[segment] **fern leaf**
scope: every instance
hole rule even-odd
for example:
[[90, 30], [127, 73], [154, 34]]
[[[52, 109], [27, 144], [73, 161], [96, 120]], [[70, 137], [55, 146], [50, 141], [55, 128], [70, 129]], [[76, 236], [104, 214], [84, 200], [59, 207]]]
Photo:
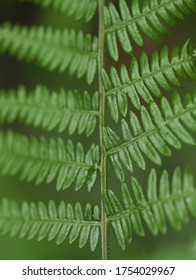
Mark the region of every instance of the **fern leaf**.
[[82, 0], [78, 1], [68, 0], [54, 0], [56, 1], [50, 0], [17, 0], [20, 2], [32, 2], [40, 5], [44, 8], [51, 7], [52, 9], [57, 11], [63, 14], [65, 14], [69, 16], [74, 16], [76, 20], [81, 20], [79, 19], [84, 18], [86, 22], [90, 21], [93, 17], [97, 9], [97, 0]]
[[78, 91], [72, 92], [70, 91], [66, 92], [62, 89], [58, 92], [50, 92], [46, 86], [38, 85], [33, 91], [29, 92], [27, 90], [24, 86], [20, 86], [16, 91], [11, 89], [7, 91], [0, 90], [0, 123], [6, 122], [11, 123], [16, 120], [23, 122], [28, 125], [32, 125], [36, 127], [41, 127], [44, 129], [51, 130], [57, 127], [59, 132], [61, 132], [68, 128], [68, 134], [73, 134], [77, 130], [79, 134], [85, 132], [87, 136], [91, 135], [96, 126], [99, 107], [98, 92], [95, 93], [92, 97], [86, 92], [81, 96]]
[[151, 1], [142, 1], [132, 0], [129, 8], [125, 0], [119, 0], [119, 5], [120, 15], [112, 2], [105, 6], [104, 13], [104, 18], [106, 38], [109, 53], [112, 58], [117, 62], [119, 54], [118, 49], [117, 38], [124, 51], [131, 54], [133, 51], [132, 43], [130, 42], [129, 35], [139, 47], [144, 45], [143, 35], [146, 35], [152, 39], [159, 42], [162, 41], [160, 35], [161, 34], [166, 34], [170, 33], [166, 25], [174, 25], [175, 23], [173, 17], [180, 19], [184, 19], [184, 17], [193, 14], [196, 10], [196, 5], [195, 0], [163, 0], [159, 1], [155, 0]]
[[193, 175], [190, 168], [184, 168], [183, 176], [179, 167], [177, 167], [173, 173], [171, 182], [169, 182], [168, 172], [164, 169], [159, 184], [157, 182], [157, 175], [154, 169], [152, 169], [149, 175], [147, 185], [147, 199], [145, 196], [142, 188], [137, 180], [133, 177], [131, 181], [133, 195], [131, 195], [125, 183], [121, 185], [123, 204], [121, 204], [111, 189], [108, 190], [107, 194], [104, 198], [105, 207], [108, 218], [110, 222], [119, 246], [124, 250], [127, 244], [131, 242], [132, 238], [132, 231], [134, 230], [138, 235], [143, 236], [145, 235], [142, 221], [144, 221], [149, 230], [153, 235], [157, 235], [159, 232], [166, 233], [167, 229], [167, 220], [172, 227], [177, 230], [180, 230], [183, 223], [188, 224], [190, 214], [196, 218], [196, 188], [195, 188]]
[[10, 54], [15, 56], [20, 60], [25, 60], [29, 62], [35, 61], [42, 67], [46, 68], [50, 71], [57, 70], [63, 73], [67, 68], [70, 75], [76, 74], [78, 78], [80, 78], [85, 75], [89, 84], [93, 81], [96, 73], [97, 65], [97, 56], [98, 42], [97, 37], [93, 37], [89, 34], [85, 36], [80, 30], [77, 34], [73, 29], [58, 30], [60, 29], [53, 30], [51, 27], [45, 28], [41, 26], [37, 27], [36, 26], [28, 28], [28, 27], [16, 25], [12, 26], [8, 24], [0, 25], [0, 51], [3, 52], [7, 51]]
[[122, 140], [109, 126], [105, 130], [105, 141], [106, 149], [114, 170], [119, 180], [124, 182], [124, 173], [122, 165], [131, 172], [133, 172], [132, 158], [141, 169], [145, 170], [145, 159], [143, 156], [144, 153], [149, 159], [149, 160], [158, 165], [161, 165], [161, 156], [171, 156], [171, 151], [169, 145], [179, 150], [181, 147], [181, 141], [190, 145], [196, 144], [190, 133], [184, 128], [188, 128], [192, 131], [196, 131], [195, 113], [196, 107], [196, 91], [195, 89], [193, 96], [187, 93], [182, 104], [180, 96], [177, 92], [173, 93], [172, 108], [165, 97], [161, 97], [161, 108], [152, 100], [149, 105], [149, 111], [143, 106], [141, 107], [140, 120], [133, 111], [130, 112], [130, 124], [128, 124], [126, 120], [122, 119], [121, 124], [121, 129], [123, 137]]
[[79, 190], [86, 182], [89, 191], [91, 190], [96, 180], [99, 161], [99, 148], [93, 144], [85, 155], [84, 149], [80, 142], [77, 145], [75, 149], [71, 140], [70, 140], [65, 144], [61, 138], [55, 139], [52, 138], [48, 140], [43, 137], [39, 139], [32, 137], [29, 139], [25, 136], [8, 131], [7, 133], [0, 133], [0, 174], [5, 175], [14, 175], [19, 173], [22, 180], [29, 181], [34, 180], [36, 184], [46, 181], [47, 184], [56, 179], [56, 187], [58, 191], [66, 189], [73, 185], [75, 186], [75, 190]]
[[93, 207], [89, 204], [87, 204], [83, 212], [81, 205], [78, 201], [74, 207], [70, 204], [66, 204], [62, 201], [57, 207], [53, 201], [50, 201], [47, 206], [43, 202], [31, 203], [23, 202], [21, 206], [20, 206], [14, 201], [6, 199], [2, 199], [0, 205], [0, 235], [8, 234], [11, 237], [18, 236], [21, 238], [26, 238], [29, 240], [35, 238], [40, 241], [46, 238], [50, 241], [56, 238], [57, 245], [61, 244], [66, 238], [69, 238], [69, 243], [74, 242], [78, 237], [79, 241], [79, 247], [81, 248], [86, 245], [86, 244], [89, 239], [91, 249], [93, 252], [96, 248], [98, 243], [100, 232], [100, 213], [99, 208], [97, 205]]
[[132, 57], [129, 74], [125, 65], [121, 65], [121, 70], [119, 75], [114, 67], [111, 68], [110, 76], [109, 77], [103, 69], [102, 72], [102, 77], [106, 93], [108, 105], [112, 117], [117, 123], [119, 118], [119, 112], [126, 117], [128, 104], [127, 96], [135, 108], [140, 109], [141, 104], [140, 99], [141, 99], [148, 103], [153, 99], [153, 95], [159, 99], [162, 95], [162, 89], [166, 90], [170, 92], [174, 90], [172, 86], [182, 88], [182, 83], [178, 77], [185, 79], [196, 79], [195, 58], [189, 39], [180, 49], [177, 45], [173, 50], [169, 58], [168, 47], [164, 46], [160, 52], [155, 51], [152, 56], [149, 62], [146, 52], [142, 52], [139, 61], [136, 57]]

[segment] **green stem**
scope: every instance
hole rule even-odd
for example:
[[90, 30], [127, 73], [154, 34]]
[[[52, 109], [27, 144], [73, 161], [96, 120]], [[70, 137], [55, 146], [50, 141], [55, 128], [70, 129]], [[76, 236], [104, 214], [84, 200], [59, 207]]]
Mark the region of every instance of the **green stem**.
[[[99, 128], [100, 134], [101, 158], [101, 192], [102, 196], [107, 194], [106, 193], [107, 186], [106, 169], [106, 152], [104, 142], [103, 131], [105, 124], [105, 91], [102, 83], [101, 76], [101, 70], [104, 66], [104, 21], [103, 16], [104, 0], [99, 0], [99, 49], [98, 53], [99, 81], [100, 103], [100, 126]], [[108, 222], [106, 214], [104, 208], [103, 202], [101, 202], [101, 227], [102, 235], [101, 233], [102, 243], [102, 258], [103, 260], [107, 260], [108, 256], [108, 250], [107, 252], [108, 246]]]

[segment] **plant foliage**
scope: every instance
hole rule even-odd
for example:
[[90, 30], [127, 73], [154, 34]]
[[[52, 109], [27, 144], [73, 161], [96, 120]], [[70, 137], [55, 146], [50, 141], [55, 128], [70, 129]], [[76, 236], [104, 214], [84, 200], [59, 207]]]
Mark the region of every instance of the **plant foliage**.
[[[47, 206], [44, 202], [24, 202], [20, 204], [7, 198], [3, 198], [0, 203], [0, 234], [30, 239], [35, 238], [39, 241], [45, 238], [61, 243], [68, 237], [69, 244], [78, 239], [80, 249], [89, 241], [91, 251], [95, 250], [100, 240], [102, 251], [102, 259], [107, 259], [110, 240], [109, 231], [112, 227], [118, 245], [124, 250], [132, 240], [133, 231], [141, 236], [145, 236], [145, 226], [155, 236], [159, 233], [166, 234], [168, 222], [174, 229], [180, 231], [183, 224], [188, 224], [191, 215], [196, 219], [196, 192], [193, 173], [188, 166], [182, 172], [180, 167], [176, 167], [170, 180], [169, 171], [163, 170], [163, 157], [171, 157], [174, 149], [181, 149], [183, 145], [195, 145], [194, 134], [196, 130], [196, 89], [185, 89], [186, 94], [182, 93], [182, 88], [187, 86], [188, 82], [196, 79], [196, 52], [189, 39], [183, 44], [174, 46], [173, 51], [166, 45], [159, 50], [154, 49], [150, 58], [144, 46], [147, 41], [146, 35], [159, 43], [170, 32], [168, 27], [174, 25], [176, 20], [182, 20], [196, 12], [196, 0], [172, 0], [128, 1], [84, 0], [77, 1], [51, 0], [16, 0], [16, 2], [29, 2], [50, 8], [74, 19], [95, 22], [98, 13], [98, 33], [94, 35], [81, 29], [71, 28], [62, 29], [49, 26], [35, 25], [30, 27], [11, 23], [0, 24], [0, 51], [30, 63], [34, 62], [47, 70], [75, 76], [75, 80], [84, 78], [88, 85], [85, 91], [78, 87], [74, 90], [65, 89], [51, 90], [40, 83], [30, 90], [27, 86], [21, 85], [15, 89], [0, 89], [0, 176], [17, 176], [26, 183], [32, 181], [36, 184], [55, 182], [56, 190], [62, 192], [72, 187], [77, 191], [81, 190], [94, 192], [93, 186], [100, 186], [99, 206], [88, 203], [83, 208], [81, 200], [74, 204], [63, 201], [58, 205], [52, 197]], [[148, 175], [147, 192], [139, 183], [137, 176], [149, 168], [152, 164], [161, 167], [160, 182], [156, 181], [160, 170], [151, 169]], [[13, 124], [18, 122], [36, 128], [41, 128], [43, 135], [26, 135], [27, 129], [19, 133]], [[112, 176], [117, 175], [117, 188], [112, 190]], [[121, 62], [123, 54], [130, 63], [129, 68]], [[74, 136], [82, 134], [83, 138], [78, 142]], [[131, 188], [126, 187], [131, 172]], [[122, 202], [116, 193], [121, 188]], [[62, 135], [49, 136], [52, 131]], [[85, 144], [88, 136], [90, 144]], [[106, 62], [114, 63], [107, 67]], [[13, 129], [6, 129], [11, 124]], [[112, 59], [107, 60], [109, 54]]]
[[174, 25], [175, 21], [174, 21], [173, 17], [180, 19], [184, 19], [185, 16], [190, 15], [196, 11], [195, 1], [189, 0], [165, 0], [159, 1], [157, 0], [145, 1], [132, 0], [129, 8], [125, 0], [119, 0], [119, 7], [120, 15], [112, 2], [109, 2], [108, 6], [104, 6], [104, 17], [106, 37], [108, 49], [111, 56], [114, 60], [118, 60], [119, 55], [118, 52], [117, 38], [118, 38], [121, 46], [125, 52], [129, 53], [133, 53], [133, 48], [130, 42], [129, 35], [139, 47], [144, 45], [143, 34], [147, 35], [153, 40], [160, 42], [161, 40], [160, 34], [168, 34], [169, 32], [166, 24], [170, 25]]
[[20, 2], [30, 2], [41, 5], [44, 8], [50, 7], [56, 11], [57, 11], [63, 14], [65, 13], [68, 16], [73, 16], [77, 20], [81, 20], [79, 19], [84, 18], [86, 22], [90, 21], [93, 17], [97, 9], [97, 0], [81, 0], [80, 2], [71, 0], [65, 0], [67, 1], [61, 0], [55, 0], [57, 1], [49, 0], [17, 0]]
[[23, 26], [16, 25], [12, 26], [9, 24], [5, 24], [0, 27], [0, 51], [5, 52], [6, 51], [20, 59], [24, 59], [30, 62], [35, 61], [42, 67], [46, 68], [50, 71], [57, 70], [63, 73], [67, 68], [70, 75], [76, 74], [78, 78], [79, 78], [85, 75], [89, 84], [92, 83], [96, 73], [97, 65], [97, 54], [98, 42], [97, 37], [94, 37], [89, 34], [84, 35], [82, 31], [77, 32], [73, 29], [55, 30], [51, 27], [44, 28], [43, 26], [34, 26], [30, 28]]
[[87, 242], [89, 239], [91, 250], [94, 251], [97, 245], [100, 233], [100, 214], [98, 206], [93, 207], [89, 204], [87, 204], [83, 212], [81, 205], [78, 201], [73, 208], [71, 204], [65, 204], [63, 200], [57, 207], [53, 201], [50, 201], [46, 207], [42, 202], [32, 203], [23, 202], [20, 208], [16, 202], [6, 199], [2, 199], [0, 206], [0, 230], [1, 234], [8, 234], [12, 237], [17, 235], [21, 238], [25, 237], [29, 240], [35, 238], [40, 241], [47, 237], [49, 241], [55, 238], [58, 245], [62, 243], [67, 238], [69, 238], [69, 244], [73, 243], [79, 237], [79, 247], [82, 248]]
[[1, 157], [0, 162], [1, 174], [5, 174], [14, 175], [19, 173], [21, 179], [28, 181], [35, 180], [36, 185], [46, 181], [47, 184], [56, 179], [56, 187], [58, 191], [69, 188], [73, 183], [77, 191], [82, 187], [86, 182], [89, 192], [93, 186], [96, 179], [99, 159], [99, 153], [98, 146], [92, 145], [85, 155], [84, 149], [81, 143], [77, 144], [75, 149], [73, 143], [70, 139], [65, 144], [62, 138], [58, 138], [56, 139], [52, 138], [48, 140], [44, 136], [39, 139], [32, 137], [29, 139], [25, 136], [8, 131], [6, 134], [0, 134], [0, 143]]
[[120, 248], [125, 249], [126, 243], [130, 243], [132, 239], [132, 231], [134, 230], [138, 235], [143, 236], [145, 235], [144, 228], [142, 224], [142, 219], [150, 231], [153, 235], [157, 235], [159, 232], [166, 233], [167, 229], [166, 218], [174, 229], [179, 230], [181, 229], [183, 223], [188, 224], [190, 213], [196, 218], [196, 188], [195, 188], [193, 175], [190, 168], [186, 168], [183, 173], [183, 174], [178, 166], [173, 173], [171, 182], [170, 183], [168, 173], [165, 169], [161, 176], [159, 184], [157, 182], [157, 175], [155, 169], [152, 169], [149, 175], [147, 183], [147, 200], [140, 185], [136, 178], [132, 177], [131, 181], [133, 194], [131, 195], [125, 183], [121, 184], [121, 189], [123, 202], [123, 206], [119, 201], [113, 191], [109, 189], [106, 196], [104, 198], [107, 215], [110, 222]]
[[65, 92], [65, 89], [60, 89], [59, 92], [50, 92], [48, 88], [42, 85], [38, 85], [33, 91], [29, 92], [27, 90], [24, 86], [20, 86], [17, 90], [11, 89], [7, 91], [1, 90], [0, 93], [0, 104], [1, 108], [0, 113], [0, 121], [3, 122], [11, 123], [16, 120], [26, 123], [28, 125], [32, 125], [36, 127], [40, 127], [49, 131], [58, 128], [58, 133], [68, 130], [68, 134], [72, 135], [76, 131], [80, 134], [84, 133], [89, 137], [95, 129], [97, 121], [99, 106], [98, 91], [92, 96], [87, 92], [81, 94], [77, 91], [72, 92], [72, 91]]
[[186, 127], [195, 132], [195, 121], [196, 91], [193, 92], [193, 97], [189, 94], [185, 95], [185, 105], [182, 104], [179, 94], [175, 91], [172, 97], [172, 108], [165, 97], [161, 97], [160, 108], [155, 102], [151, 101], [149, 105], [149, 112], [146, 107], [142, 106], [140, 112], [140, 119], [134, 112], [130, 111], [129, 123], [122, 118], [121, 123], [122, 139], [120, 139], [116, 133], [108, 126], [105, 130], [105, 139], [106, 149], [115, 172], [120, 181], [124, 181], [124, 174], [122, 166], [123, 165], [131, 172], [133, 172], [133, 165], [132, 158], [140, 168], [144, 170], [146, 165], [143, 155], [144, 154], [154, 163], [158, 165], [162, 165], [161, 156], [171, 156], [171, 151], [169, 147], [170, 146], [177, 149], [181, 149], [181, 142], [184, 142], [190, 145], [194, 145], [195, 142], [190, 133], [184, 128]]
[[163, 47], [159, 54], [156, 50], [152, 55], [150, 63], [147, 54], [143, 51], [139, 60], [135, 57], [132, 57], [129, 72], [126, 67], [122, 63], [119, 75], [116, 69], [112, 66], [110, 73], [110, 78], [103, 69], [102, 73], [103, 81], [105, 88], [108, 104], [112, 118], [118, 123], [119, 117], [118, 111], [124, 116], [126, 116], [128, 107], [127, 96], [135, 108], [140, 109], [142, 100], [148, 103], [155, 97], [160, 98], [163, 94], [163, 90], [170, 92], [174, 91], [175, 87], [182, 88], [182, 83], [180, 78], [187, 80], [196, 79], [195, 72], [195, 55], [193, 54], [189, 39], [183, 46], [181, 49], [177, 45], [171, 53], [170, 58], [167, 46]]

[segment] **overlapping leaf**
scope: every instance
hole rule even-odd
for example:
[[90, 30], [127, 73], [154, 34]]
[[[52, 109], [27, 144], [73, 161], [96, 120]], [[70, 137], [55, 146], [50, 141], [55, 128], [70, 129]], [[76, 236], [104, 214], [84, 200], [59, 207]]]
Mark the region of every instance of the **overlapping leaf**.
[[4, 24], [0, 26], [0, 52], [10, 52], [8, 53], [15, 56], [20, 60], [25, 60], [29, 62], [36, 61], [40, 66], [48, 69], [49, 71], [56, 70], [63, 73], [67, 68], [70, 75], [76, 74], [79, 79], [85, 75], [89, 85], [94, 79], [97, 68], [97, 56], [98, 42], [97, 38], [89, 34], [85, 35], [80, 31], [77, 33], [74, 29], [66, 30], [60, 30], [58, 29], [54, 30], [50, 27], [45, 28], [41, 26], [34, 26], [29, 28], [24, 26]]
[[11, 175], [20, 174], [20, 178], [26, 181], [30, 181], [34, 180], [37, 185], [43, 182], [49, 183], [56, 179], [56, 187], [58, 191], [66, 189], [73, 185], [77, 191], [85, 184], [89, 192], [91, 190], [96, 180], [99, 161], [99, 149], [93, 143], [86, 154], [83, 147], [80, 142], [77, 144], [75, 149], [71, 139], [65, 144], [61, 138], [53, 139], [47, 139], [43, 137], [39, 139], [34, 137], [28, 138], [25, 136], [8, 131], [7, 133], [0, 133], [0, 175]]
[[154, 169], [152, 169], [148, 177], [147, 190], [147, 199], [145, 196], [142, 188], [137, 180], [133, 177], [131, 181], [133, 194], [130, 193], [125, 183], [122, 184], [121, 188], [123, 205], [119, 200], [110, 188], [104, 198], [106, 212], [119, 246], [124, 250], [125, 250], [127, 243], [130, 243], [132, 239], [132, 232], [134, 231], [139, 235], [144, 237], [145, 233], [142, 221], [144, 221], [147, 227], [153, 235], [157, 235], [158, 232], [165, 233], [167, 229], [167, 220], [172, 227], [177, 230], [180, 230], [183, 223], [188, 224], [190, 214], [196, 218], [196, 189], [192, 172], [189, 168], [185, 168], [182, 176], [180, 168], [177, 167], [173, 173], [171, 182], [170, 183], [168, 173], [165, 169], [161, 176], [159, 184], [157, 182], [157, 175]]
[[171, 156], [171, 151], [169, 147], [170, 146], [180, 150], [182, 142], [192, 145], [196, 144], [191, 135], [186, 129], [187, 128], [195, 132], [196, 130], [196, 90], [191, 94], [186, 94], [183, 104], [178, 93], [173, 93], [172, 108], [165, 97], [162, 96], [160, 108], [155, 102], [151, 101], [149, 105], [149, 111], [143, 106], [141, 107], [140, 118], [132, 111], [130, 113], [130, 120], [129, 125], [126, 120], [122, 119], [121, 123], [122, 139], [108, 126], [105, 130], [105, 141], [106, 149], [114, 170], [119, 180], [123, 181], [125, 180], [123, 166], [132, 173], [133, 171], [133, 159], [139, 167], [144, 170], [145, 168], [145, 159], [143, 154], [147, 156], [149, 160], [158, 165], [162, 165], [161, 156]]
[[196, 5], [195, 0], [153, 0], [149, 1], [141, 0], [143, 1], [133, 0], [130, 4], [129, 8], [125, 0], [119, 0], [119, 6], [120, 14], [112, 2], [105, 6], [104, 15], [105, 30], [108, 49], [111, 57], [117, 61], [119, 56], [117, 38], [124, 51], [128, 53], [133, 53], [133, 47], [129, 37], [131, 36], [132, 40], [139, 46], [144, 46], [144, 41], [143, 37], [146, 35], [152, 39], [156, 41], [161, 41], [160, 34], [168, 34], [169, 32], [167, 25], [175, 25], [174, 17], [181, 19], [192, 14], [196, 11]]
[[166, 90], [170, 92], [174, 91], [174, 87], [182, 87], [181, 78], [188, 80], [192, 79], [196, 79], [196, 69], [195, 64], [196, 60], [189, 40], [180, 49], [177, 45], [169, 56], [168, 47], [166, 46], [158, 53], [156, 50], [152, 55], [150, 62], [147, 55], [144, 51], [139, 60], [134, 57], [132, 58], [129, 73], [125, 65], [121, 65], [120, 75], [115, 68], [111, 68], [110, 76], [109, 77], [103, 69], [102, 72], [102, 76], [107, 98], [108, 105], [112, 117], [117, 123], [119, 118], [119, 113], [126, 117], [128, 105], [128, 98], [135, 108], [140, 109], [141, 104], [141, 100], [148, 103], [152, 100], [154, 96], [160, 98], [162, 95], [162, 90]]
[[41, 127], [48, 130], [51, 130], [57, 127], [59, 132], [61, 132], [68, 128], [68, 134], [74, 134], [77, 130], [79, 134], [85, 132], [87, 136], [91, 135], [96, 126], [99, 107], [98, 92], [97, 92], [91, 97], [86, 91], [82, 96], [78, 91], [72, 92], [70, 91], [66, 92], [62, 89], [58, 92], [50, 92], [45, 86], [39, 85], [33, 91], [29, 92], [27, 90], [24, 86], [21, 86], [16, 90], [11, 89], [7, 91], [0, 90], [0, 123], [6, 122], [11, 123], [15, 120], [18, 120], [28, 125], [33, 125], [36, 127]]
[[78, 20], [82, 18], [84, 18], [86, 22], [90, 21], [93, 17], [97, 9], [97, 0], [78, 0], [72, 1], [74, 0], [40, 0], [17, 0], [20, 2], [30, 2], [41, 5], [43, 8], [50, 7], [55, 10], [61, 13], [65, 14], [69, 16], [74, 16], [76, 20]]
[[60, 244], [67, 238], [69, 238], [69, 244], [73, 243], [77, 239], [79, 239], [79, 247], [82, 248], [89, 240], [91, 250], [94, 251], [98, 244], [100, 232], [100, 213], [98, 205], [93, 207], [89, 204], [87, 204], [84, 211], [78, 201], [74, 207], [70, 204], [66, 205], [63, 201], [57, 206], [52, 200], [46, 206], [43, 202], [31, 203], [23, 202], [21, 206], [20, 206], [14, 201], [6, 199], [2, 199], [0, 205], [0, 234], [3, 235], [7, 234], [11, 237], [18, 236], [21, 238], [26, 238], [29, 240], [35, 238], [40, 241], [46, 238], [50, 241], [56, 238], [56, 243]]

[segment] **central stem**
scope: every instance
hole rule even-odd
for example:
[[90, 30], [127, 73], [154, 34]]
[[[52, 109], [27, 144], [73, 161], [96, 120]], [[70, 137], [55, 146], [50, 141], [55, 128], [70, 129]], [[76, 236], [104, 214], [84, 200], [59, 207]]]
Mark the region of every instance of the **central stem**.
[[[101, 74], [101, 70], [104, 66], [104, 36], [105, 38], [104, 31], [104, 19], [103, 14], [104, 4], [104, 0], [99, 0], [99, 43], [98, 64], [99, 85], [100, 99], [100, 125], [99, 129], [100, 133], [101, 158], [101, 192], [102, 196], [107, 194], [106, 193], [107, 188], [106, 167], [106, 152], [104, 142], [104, 137], [103, 132], [105, 125], [105, 91], [102, 83]], [[104, 209], [103, 200], [101, 203], [101, 221], [102, 251], [102, 258], [103, 260], [107, 260], [108, 256], [108, 227], [107, 229], [108, 222], [106, 214]]]

